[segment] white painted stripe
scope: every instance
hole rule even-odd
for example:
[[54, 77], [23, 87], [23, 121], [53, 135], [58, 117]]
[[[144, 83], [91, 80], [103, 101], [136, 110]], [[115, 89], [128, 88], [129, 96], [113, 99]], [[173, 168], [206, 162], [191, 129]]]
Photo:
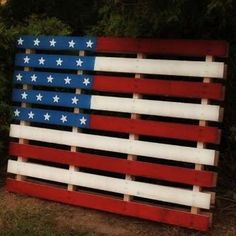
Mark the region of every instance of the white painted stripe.
[[186, 103], [161, 101], [159, 101], [141, 99], [125, 98], [113, 97], [92, 95], [91, 100], [91, 109], [98, 110], [109, 111], [122, 112], [143, 114], [170, 117], [191, 119], [202, 120], [215, 121], [219, 121], [220, 107], [216, 105], [209, 105]]
[[61, 131], [50, 129], [41, 128], [26, 126], [15, 125], [11, 125], [10, 132], [11, 137], [52, 143], [93, 149], [100, 150], [137, 155], [146, 156], [161, 159], [173, 160], [178, 161], [190, 163], [194, 163], [208, 165], [214, 165], [216, 151], [214, 150], [189, 147], [173, 145], [156, 143], [136, 140], [132, 140], [88, 134], [80, 133], [74, 133], [66, 131]]
[[118, 193], [131, 195], [139, 197], [184, 205], [189, 206], [199, 207], [200, 208], [209, 209], [210, 205], [210, 194], [198, 192], [194, 192], [190, 190], [180, 189], [182, 188], [169, 187], [133, 181], [128, 180], [102, 176], [69, 170], [41, 165], [37, 164], [33, 164], [28, 162], [21, 162], [9, 160], [8, 165], [8, 172], [11, 173], [26, 176], [63, 183], [75, 185]]
[[121, 72], [134, 73], [151, 74], [168, 75], [198, 77], [206, 77], [219, 78], [223, 78], [224, 67], [224, 63], [220, 62], [191, 61], [171, 60], [164, 60], [146, 59], [126, 58], [104, 57], [96, 57], [95, 60], [94, 71]]

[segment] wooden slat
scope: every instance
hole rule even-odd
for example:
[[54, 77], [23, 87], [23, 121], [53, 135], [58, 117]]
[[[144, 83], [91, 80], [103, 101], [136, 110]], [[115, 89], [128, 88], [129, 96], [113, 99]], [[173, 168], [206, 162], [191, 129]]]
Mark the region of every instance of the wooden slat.
[[[78, 171], [80, 170], [73, 165], [70, 165], [69, 168], [70, 171]], [[75, 146], [71, 146], [71, 148], [70, 148], [72, 152], [77, 152], [78, 150], [79, 149]], [[75, 190], [75, 186], [74, 186], [70, 184], [68, 186], [68, 190], [71, 191]], [[73, 127], [72, 130], [72, 132], [77, 133], [81, 131], [77, 128], [79, 127]], [[75, 94], [81, 94], [81, 89], [78, 88], [75, 90]], [[80, 109], [78, 108], [74, 108], [74, 113], [78, 114], [79, 112], [80, 114]], [[79, 54], [79, 56], [84, 56], [85, 54], [85, 52], [84, 51], [80, 51]], [[83, 72], [79, 70], [77, 72], [78, 75], [81, 75]]]
[[139, 197], [155, 200], [178, 204], [188, 206], [193, 206], [208, 209], [210, 208], [210, 194], [198, 192], [194, 192], [191, 190], [182, 189], [173, 187], [168, 187], [160, 185], [146, 183], [103, 176], [92, 174], [85, 173], [80, 171], [79, 172], [70, 170], [53, 167], [37, 164], [20, 162], [9, 160], [8, 165], [8, 173], [19, 174], [31, 177], [62, 183], [76, 185], [89, 188], [112, 192], [117, 193], [126, 194]]
[[157, 137], [171, 138], [175, 139], [193, 141], [200, 141], [208, 143], [213, 143], [218, 144], [220, 140], [220, 130], [215, 127], [203, 127], [195, 125], [182, 124], [178, 123], [164, 122], [148, 120], [139, 120], [108, 116], [96, 115], [90, 115], [90, 128], [98, 130], [111, 131], [119, 132], [130, 133], [141, 135], [145, 135]]
[[[124, 93], [135, 93], [151, 95], [156, 95], [172, 97], [195, 98], [207, 98], [217, 100], [223, 100], [224, 96], [224, 87], [219, 83], [210, 83], [208, 84], [200, 82], [179, 81], [171, 80], [163, 80], [158, 78], [152, 79], [146, 78], [136, 79], [132, 79], [129, 77], [107, 76], [103, 75], [95, 75], [93, 76], [85, 74], [83, 75], [68, 74], [62, 73], [36, 72], [26, 72], [19, 70], [17, 70], [14, 75], [14, 84], [26, 84], [35, 85], [35, 81], [32, 81], [31, 76], [35, 75], [37, 78], [37, 85], [40, 85], [48, 87], [77, 88], [89, 90]], [[67, 76], [71, 79], [70, 83], [65, 83], [65, 79]], [[48, 82], [48, 78], [51, 76], [53, 78], [52, 82]], [[23, 78], [16, 79], [19, 74]], [[85, 79], [89, 82], [84, 84]]]
[[[86, 36], [82, 37], [66, 36], [28, 36], [20, 36], [17, 41], [17, 47], [22, 48], [28, 48], [54, 50], [85, 50], [103, 52], [128, 53], [135, 53], [133, 54], [142, 53], [153, 54], [187, 56], [203, 56], [210, 55], [218, 57], [228, 57], [228, 44], [226, 41], [218, 40], [203, 40], [165, 39], [150, 38], [148, 39], [134, 38], [102, 37], [90, 37]], [[92, 41], [91, 47], [88, 47], [87, 42]], [[70, 46], [69, 42], [73, 42], [75, 45]], [[35, 42], [38, 38], [38, 44], [35, 44]], [[51, 45], [53, 40], [55, 45]], [[21, 42], [18, 40], [21, 39]]]
[[[23, 84], [22, 87], [25, 90], [31, 89], [32, 86], [25, 84]], [[24, 144], [28, 143], [28, 140], [20, 138], [19, 141], [20, 144]], [[24, 108], [29, 107], [29, 104], [28, 104], [24, 102], [22, 102], [20, 106]], [[30, 124], [29, 123], [24, 121], [20, 121], [20, 125], [22, 126], [26, 126]], [[34, 50], [30, 49], [26, 49], [25, 52], [27, 54], [35, 53], [34, 52]], [[18, 156], [17, 159], [20, 162], [26, 161], [28, 160], [21, 158], [23, 157]], [[18, 175], [16, 177], [17, 180], [23, 180], [24, 178], [24, 176]], [[30, 71], [31, 69], [32, 68], [26, 67], [24, 67], [24, 71]]]
[[223, 78], [224, 67], [224, 63], [218, 62], [189, 61], [174, 60], [142, 59], [125, 58], [103, 57], [96, 57], [95, 60], [94, 70], [97, 71], [133, 73], [153, 74], [164, 75], [182, 76], [199, 77], [204, 77]]
[[98, 75], [94, 76], [93, 89], [99, 91], [103, 91], [123, 93], [136, 93], [152, 95], [158, 95], [172, 97], [198, 98], [207, 98], [217, 100], [223, 100], [224, 96], [223, 88], [222, 84], [216, 83], [207, 84], [199, 82], [174, 81], [155, 79], [149, 79], [145, 78], [141, 79], [133, 79], [125, 77], [105, 76], [101, 76]]
[[[179, 60], [170, 60], [148, 59], [123, 58], [119, 57], [91, 57], [87, 56], [83, 57], [74, 56], [56, 55], [41, 54], [31, 55], [27, 57], [27, 54], [16, 54], [16, 66], [26, 66], [38, 68], [66, 69], [78, 70], [101, 71], [109, 72], [130, 73], [141, 73], [146, 74], [167, 75], [180, 76], [199, 77], [203, 77], [224, 78], [224, 63], [220, 62], [187, 61]], [[40, 64], [39, 60], [43, 58], [45, 60], [44, 64]], [[25, 58], [29, 58], [27, 63], [25, 63]], [[81, 61], [80, 65], [76, 62], [80, 60]], [[57, 62], [60, 61], [60, 64]]]
[[142, 53], [172, 55], [195, 56], [203, 56], [210, 55], [218, 57], [227, 57], [228, 53], [228, 44], [226, 41], [216, 40], [184, 40], [176, 39], [172, 40], [168, 39], [142, 39], [126, 38], [104, 37], [99, 37], [97, 41], [97, 46], [96, 50], [104, 52], [114, 52], [123, 53], [121, 52], [130, 53]]
[[[138, 120], [127, 118], [99, 115], [91, 115], [83, 113], [78, 114], [70, 112], [40, 109], [36, 108], [28, 108], [14, 107], [14, 112], [18, 111], [20, 114], [19, 116], [15, 116], [14, 119], [24, 121], [29, 121], [32, 123], [41, 123], [57, 125], [90, 129], [107, 131], [111, 131], [121, 133], [130, 133], [140, 135], [145, 135], [153, 137], [161, 137], [181, 140], [196, 141], [202, 141], [208, 143], [212, 143], [219, 144], [220, 138], [220, 130], [215, 127], [202, 127], [197, 125], [193, 125], [170, 122], [164, 122], [148, 120]], [[67, 122], [63, 123], [61, 120], [62, 115], [67, 116]], [[52, 117], [49, 120], [41, 119], [46, 115], [44, 114], [48, 114]], [[84, 117], [86, 120], [86, 124], [81, 124], [80, 120]], [[33, 118], [29, 117], [30, 111], [34, 114]]]
[[37, 184], [23, 181], [16, 181], [8, 178], [7, 183], [7, 189], [8, 191], [22, 194], [26, 194], [32, 196], [59, 202], [85, 207], [106, 211], [123, 215], [133, 216], [136, 217], [175, 225], [204, 231], [208, 230], [211, 224], [210, 218], [206, 215], [194, 214], [184, 211], [177, 210], [173, 209], [150, 205], [142, 203], [132, 202], [127, 202], [117, 199], [105, 196], [93, 194], [82, 192], [72, 192], [59, 188]]
[[[13, 89], [13, 101], [18, 102], [24, 102], [36, 104], [69, 107], [73, 107], [98, 110], [107, 111], [121, 112], [126, 113], [134, 113], [150, 115], [163, 116], [177, 118], [215, 121], [219, 121], [220, 117], [220, 107], [217, 105], [209, 105], [190, 103], [177, 102], [165, 101], [142, 99], [124, 98], [107, 96], [89, 95], [76, 95], [79, 103], [75, 104], [71, 101], [75, 94], [62, 92], [35, 90], [29, 90]], [[40, 93], [43, 99], [39, 100], [37, 99], [37, 95]], [[58, 97], [57, 103], [54, 101], [54, 97]], [[22, 97], [25, 95], [26, 99]]]
[[180, 118], [215, 121], [219, 121], [220, 107], [216, 105], [208, 105], [188, 103], [172, 102], [162, 101], [158, 101], [143, 99], [136, 99], [113, 97], [92, 95], [91, 100], [91, 109], [97, 110], [108, 111], [135, 113], [151, 115], [172, 117], [176, 118]]
[[[137, 134], [133, 133], [129, 133], [129, 140], [138, 140], [139, 138], [139, 136]], [[134, 161], [138, 160], [136, 155], [128, 154], [127, 156], [127, 160]], [[140, 115], [138, 114], [132, 113], [131, 116], [131, 120], [138, 120], [140, 119]], [[142, 97], [142, 95], [137, 93], [133, 93], [133, 99], [141, 99]], [[129, 201], [132, 200], [132, 196], [126, 194], [125, 196], [124, 194], [124, 199], [125, 201]], [[134, 176], [127, 174], [126, 173], [125, 179], [130, 180], [134, 180]], [[135, 79], [139, 79], [144, 76], [140, 74], [135, 74]], [[137, 58], [144, 58], [145, 56], [146, 55], [139, 53], [141, 54], [137, 54]]]
[[138, 161], [133, 161], [117, 158], [86, 153], [76, 152], [72, 152], [58, 149], [39, 146], [23, 144], [10, 143], [9, 154], [13, 156], [21, 156], [24, 158], [36, 159], [37, 160], [46, 161], [79, 167], [83, 167], [96, 170], [100, 170], [143, 177], [163, 180], [173, 182], [191, 185], [196, 185], [206, 187], [215, 187], [216, 183], [215, 172], [198, 170], [194, 170], [190, 168], [185, 168], [181, 167], [150, 163]]
[[[197, 145], [198, 148], [202, 148], [202, 149], [206, 148], [206, 143], [202, 142], [198, 142]], [[196, 164], [195, 167], [196, 170], [204, 170], [204, 165]], [[199, 186], [195, 185], [194, 187], [193, 185], [193, 191], [198, 192], [202, 191], [201, 190], [201, 186]], [[203, 120], [200, 120], [199, 123], [199, 125], [204, 127], [207, 126], [207, 122]], [[195, 207], [192, 207], [191, 210], [192, 213], [196, 213], [200, 211], [200, 209]], [[209, 104], [209, 100], [207, 99], [202, 99], [201, 102], [201, 104]], [[211, 78], [204, 78], [203, 81], [205, 83], [209, 83], [211, 82]], [[211, 56], [206, 56], [206, 61], [213, 61], [213, 57]]]
[[31, 127], [23, 127], [19, 125], [11, 125], [10, 132], [10, 137], [19, 138], [23, 138], [31, 140], [51, 143], [58, 144], [88, 148], [97, 150], [101, 150], [137, 155], [146, 156], [154, 158], [158, 158], [183, 162], [194, 163], [209, 165], [214, 165], [217, 154], [215, 150], [208, 149], [204, 149], [181, 146], [148, 142], [136, 140], [130, 140], [119, 138], [110, 137], [80, 133], [73, 133], [69, 132], [50, 129]]

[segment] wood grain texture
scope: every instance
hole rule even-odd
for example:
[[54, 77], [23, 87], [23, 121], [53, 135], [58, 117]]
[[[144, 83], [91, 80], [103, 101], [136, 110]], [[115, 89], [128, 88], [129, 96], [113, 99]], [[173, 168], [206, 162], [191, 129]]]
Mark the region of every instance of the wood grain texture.
[[123, 215], [131, 216], [154, 221], [190, 228], [203, 231], [207, 231], [211, 224], [210, 217], [205, 214], [191, 214], [190, 212], [177, 210], [166, 207], [155, 206], [143, 203], [133, 202], [126, 202], [122, 200], [106, 196], [105, 196], [83, 192], [74, 192], [68, 191], [64, 189], [38, 184], [22, 181], [18, 181], [11, 179], [7, 179], [7, 191], [13, 192], [41, 198], [49, 200], [56, 201], [63, 203], [72, 204], [72, 205], [86, 207], [104, 211], [106, 211]]
[[78, 167], [83, 167], [95, 170], [100, 170], [123, 174], [163, 180], [173, 182], [191, 185], [196, 185], [204, 187], [215, 187], [216, 183], [215, 172], [208, 171], [196, 170], [189, 168], [144, 162], [140, 161], [132, 161], [108, 156], [104, 156], [93, 154], [78, 152], [73, 152], [52, 148], [40, 146], [25, 144], [10, 143], [9, 150], [9, 154], [15, 156], [21, 156], [24, 158], [28, 158], [33, 159], [55, 163], [70, 165]]
[[121, 58], [109, 57], [95, 57], [95, 61], [94, 68], [95, 71], [118, 72], [125, 73], [138, 73], [149, 74], [181, 76], [198, 77], [206, 77], [219, 78], [223, 78], [224, 72], [224, 63], [220, 62], [214, 62], [192, 61], [170, 60], [148, 59]]
[[103, 150], [122, 153], [129, 154], [138, 155], [169, 160], [173, 160], [183, 162], [192, 163], [196, 163], [208, 165], [214, 165], [215, 161], [216, 151], [209, 149], [204, 149], [173, 145], [157, 143], [148, 142], [136, 140], [128, 140], [119, 138], [109, 137], [97, 135], [93, 135], [81, 133], [74, 133], [49, 129], [32, 127], [24, 127], [17, 125], [11, 125], [10, 132], [10, 137], [19, 138], [23, 138], [31, 140], [65, 145], [72, 146], [88, 148], [98, 150]]
[[99, 37], [97, 41], [97, 45], [96, 50], [104, 52], [127, 53], [142, 53], [151, 54], [172, 55], [195, 56], [203, 56], [210, 55], [218, 57], [228, 57], [228, 44], [226, 41], [218, 40], [195, 40], [173, 39], [145, 39], [109, 37]]
[[126, 194], [134, 196], [139, 197], [182, 205], [198, 207], [206, 209], [210, 209], [210, 203], [211, 195], [207, 193], [197, 192], [193, 192], [192, 190], [188, 190], [174, 187], [168, 187], [160, 185], [155, 184], [151, 184], [135, 181], [115, 178], [81, 172], [53, 167], [37, 164], [20, 162], [11, 160], [9, 160], [7, 169], [8, 173], [18, 174], [30, 177], [62, 183], [80, 186], [95, 189], [112, 192], [115, 193]]

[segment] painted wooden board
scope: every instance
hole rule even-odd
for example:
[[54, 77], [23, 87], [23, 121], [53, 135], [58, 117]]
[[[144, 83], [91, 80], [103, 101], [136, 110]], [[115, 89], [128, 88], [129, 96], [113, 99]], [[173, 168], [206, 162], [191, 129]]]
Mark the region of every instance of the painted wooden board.
[[220, 106], [216, 105], [207, 105], [190, 103], [174, 102], [153, 100], [143, 99], [123, 98], [110, 96], [88, 95], [77, 95], [70, 93], [50, 91], [36, 90], [37, 89], [32, 90], [14, 89], [12, 99], [16, 102], [24, 102], [36, 104], [40, 104], [47, 105], [68, 107], [90, 109], [95, 110], [110, 111], [128, 113], [134, 113], [150, 115], [169, 117], [190, 119], [215, 121], [219, 121], [220, 117]]
[[129, 38], [107, 37], [90, 37], [86, 36], [82, 37], [64, 36], [30, 36], [26, 35], [24, 36], [20, 36], [17, 40], [17, 47], [20, 48], [48, 49], [49, 50], [83, 50], [103, 52], [130, 53], [144, 53], [172, 55], [197, 56], [201, 56], [210, 55], [218, 57], [227, 57], [228, 53], [228, 42], [221, 40], [195, 40], [173, 39], [157, 39]]
[[141, 99], [134, 99], [113, 97], [101, 96], [95, 95], [91, 97], [91, 109], [97, 110], [125, 112], [130, 113], [146, 114], [160, 116], [174, 117], [179, 118], [194, 119], [198, 119], [214, 121], [219, 121], [220, 117], [219, 113], [220, 111], [220, 107], [216, 105], [204, 105], [188, 103], [169, 102], [163, 101], [156, 101]]
[[195, 192], [191, 190], [187, 190], [173, 187], [168, 187], [155, 184], [150, 184], [122, 179], [97, 175], [74, 171], [64, 169], [26, 162], [21, 162], [9, 160], [7, 169], [8, 173], [10, 173], [37, 178], [47, 180], [74, 185], [101, 190], [118, 193], [131, 195], [144, 198], [161, 201], [183, 205], [188, 206], [193, 206], [208, 209], [210, 208], [210, 203], [211, 195], [207, 193]]
[[211, 221], [209, 216], [205, 214], [191, 214], [190, 212], [172, 209], [167, 207], [162, 207], [143, 203], [133, 202], [129, 202], [107, 196], [92, 194], [80, 191], [79, 192], [73, 191], [68, 191], [64, 189], [38, 184], [22, 181], [18, 181], [11, 179], [7, 179], [7, 190], [9, 191], [41, 198], [79, 206], [91, 208], [99, 210], [106, 211], [123, 215], [131, 216], [154, 221], [195, 229], [204, 231], [208, 230], [211, 225]]
[[[177, 225], [200, 230], [207, 230], [211, 224], [210, 206], [213, 202], [214, 194], [209, 192], [209, 188], [216, 186], [217, 173], [204, 169], [205, 165], [214, 166], [218, 163], [218, 153], [216, 145], [220, 143], [220, 129], [218, 123], [222, 121], [222, 102], [224, 98], [224, 89], [223, 80], [226, 76], [226, 66], [222, 59], [228, 55], [228, 45], [225, 41], [141, 39], [102, 37], [47, 36], [19, 36], [17, 40], [17, 47], [27, 52], [17, 54], [15, 64], [17, 68], [14, 74], [13, 85], [13, 109], [14, 121], [10, 128], [10, 135], [14, 142], [10, 144], [9, 152], [15, 159], [8, 162], [8, 172], [17, 179], [7, 179], [7, 190], [60, 202]], [[219, 57], [214, 61], [203, 61], [207, 57]], [[207, 99], [209, 104], [199, 102]], [[88, 54], [77, 54], [82, 50]], [[146, 56], [136, 58], [137, 54]], [[209, 121], [209, 126], [203, 126]], [[203, 191], [206, 186], [208, 192]], [[29, 54], [32, 48], [34, 53]]]
[[144, 59], [127, 58], [109, 57], [99, 57], [87, 56], [83, 57], [77, 56], [53, 55], [41, 54], [33, 54], [29, 55], [20, 53], [16, 55], [15, 66], [26, 66], [38, 68], [66, 69], [79, 70], [99, 71], [125, 73], [138, 73], [160, 75], [186, 76], [193, 77], [203, 77], [224, 78], [224, 63], [220, 62], [187, 61], [175, 60]]
[[189, 147], [165, 144], [142, 141], [134, 140], [130, 140], [119, 138], [110, 137], [97, 135], [86, 134], [82, 133], [73, 133], [66, 131], [62, 131], [50, 129], [33, 127], [23, 127], [19, 125], [14, 125], [12, 124], [10, 128], [10, 137], [17, 138], [22, 138], [30, 140], [46, 142], [49, 143], [60, 144], [79, 147], [89, 148], [97, 150], [103, 150], [122, 153], [145, 156], [161, 159], [171, 160], [190, 163], [196, 163], [208, 165], [214, 165], [217, 154], [215, 150], [208, 149], [204, 149]]
[[176, 166], [172, 166], [160, 164], [151, 163], [139, 161], [132, 161], [124, 159], [116, 158], [108, 156], [103, 156], [94, 154], [78, 152], [74, 152], [41, 146], [32, 145], [26, 144], [10, 143], [9, 154], [13, 156], [20, 156], [27, 159], [29, 158], [44, 161], [48, 161], [53, 163], [57, 163], [76, 166], [77, 167], [83, 167], [95, 170], [100, 170], [130, 175], [163, 180], [173, 182], [191, 185], [196, 185], [204, 187], [215, 187], [216, 183], [216, 173], [210, 171], [196, 170], [189, 168], [185, 168]]
[[219, 83], [209, 83], [181, 81], [168, 80], [154, 79], [142, 78], [138, 79], [134, 79], [130, 77], [123, 77], [99, 75], [91, 75], [83, 74], [83, 75], [59, 73], [44, 72], [32, 71], [19, 71], [15, 71], [14, 76], [13, 82], [16, 84], [21, 84], [40, 85], [50, 87], [77, 88], [100, 91], [123, 93], [135, 93], [153, 95], [159, 95], [173, 97], [200, 98], [207, 98], [217, 100], [223, 100], [224, 96], [224, 87]]
[[138, 120], [126, 118], [111, 116], [97, 115], [80, 113], [76, 114], [69, 112], [61, 111], [49, 110], [34, 108], [30, 108], [14, 107], [13, 112], [15, 121], [16, 120], [28, 121], [32, 123], [41, 123], [65, 126], [91, 129], [107, 131], [145, 135], [156, 137], [161, 137], [177, 139], [181, 140], [198, 141], [203, 141], [209, 143], [214, 143], [218, 144], [220, 140], [220, 130], [215, 127], [202, 127], [195, 125], [182, 124], [170, 122], [163, 122], [148, 120]]

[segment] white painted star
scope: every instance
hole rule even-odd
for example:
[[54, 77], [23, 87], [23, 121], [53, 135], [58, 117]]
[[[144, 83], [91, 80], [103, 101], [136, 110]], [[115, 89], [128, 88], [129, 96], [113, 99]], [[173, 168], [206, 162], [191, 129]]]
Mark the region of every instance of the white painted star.
[[26, 62], [28, 64], [30, 60], [31, 59], [27, 56], [23, 58], [25, 64]]
[[17, 108], [14, 112], [14, 116], [17, 117], [19, 117], [20, 113], [20, 112]]
[[67, 122], [67, 116], [62, 115], [63, 116], [59, 119], [64, 123]]
[[34, 82], [36, 82], [37, 78], [37, 77], [34, 73], [31, 77], [31, 81]]
[[44, 120], [48, 120], [48, 122], [51, 116], [47, 113], [44, 115]]
[[60, 98], [56, 95], [53, 97], [53, 102], [56, 103], [58, 103]]
[[50, 41], [48, 42], [50, 42], [50, 46], [53, 47], [55, 47], [56, 41], [55, 42], [54, 38]]
[[67, 76], [64, 80], [65, 82], [65, 84], [70, 84], [71, 79]]
[[76, 65], [78, 66], [82, 66], [83, 62], [80, 58], [77, 60], [76, 61]]
[[27, 99], [28, 94], [25, 92], [21, 94], [22, 98], [23, 99]]
[[92, 46], [94, 43], [90, 40], [86, 42], [87, 48], [92, 48]]
[[22, 81], [23, 76], [19, 73], [19, 74], [16, 75], [17, 81]]
[[63, 60], [60, 58], [59, 57], [57, 61], [56, 59], [57, 66], [60, 65], [61, 67]]
[[72, 40], [67, 43], [69, 43], [69, 47], [72, 48], [74, 48], [75, 44], [76, 43]]
[[37, 37], [35, 41], [34, 39], [34, 46], [39, 46], [40, 41], [39, 40]]
[[84, 116], [80, 119], [80, 124], [82, 125], [86, 125], [87, 118], [86, 120]]
[[20, 38], [17, 40], [18, 44], [19, 45], [23, 45], [24, 40], [21, 38]]
[[44, 65], [45, 60], [42, 56], [39, 60], [38, 58], [39, 64], [40, 66], [40, 64]]
[[35, 114], [34, 114], [31, 110], [29, 114], [28, 112], [28, 117], [29, 119], [33, 119]]
[[79, 100], [75, 95], [72, 99], [71, 97], [72, 103], [73, 104], [77, 104]]
[[53, 83], [52, 82], [54, 78], [50, 75], [47, 77], [47, 82], [49, 83]]
[[84, 83], [87, 87], [89, 83], [90, 85], [90, 81], [89, 78], [84, 78], [83, 83], [83, 85]]
[[38, 101], [42, 101], [43, 96], [39, 93], [40, 94], [36, 95], [36, 100]]

